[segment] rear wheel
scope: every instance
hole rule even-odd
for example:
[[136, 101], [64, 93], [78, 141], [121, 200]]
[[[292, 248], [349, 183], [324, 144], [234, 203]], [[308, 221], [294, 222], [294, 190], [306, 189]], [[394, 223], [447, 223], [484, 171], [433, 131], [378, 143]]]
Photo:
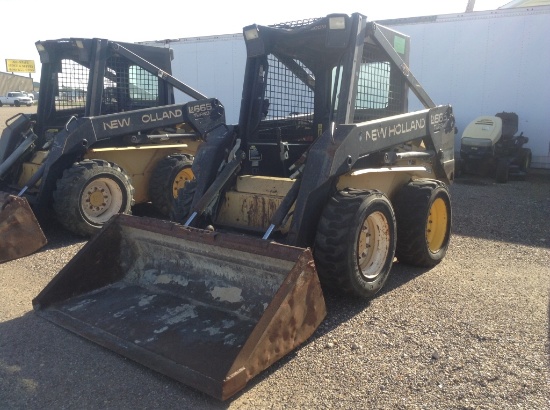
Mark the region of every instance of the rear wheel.
[[149, 196], [154, 207], [165, 216], [170, 216], [173, 210], [175, 200], [178, 195], [178, 191], [189, 181], [193, 179], [193, 174], [191, 169], [192, 159], [185, 155], [181, 154], [175, 154], [164, 158], [158, 162], [155, 169], [152, 174], [149, 186]]
[[335, 194], [324, 209], [316, 235], [314, 253], [320, 279], [326, 284], [367, 299], [373, 296], [384, 286], [392, 266], [396, 243], [396, 226], [394, 213], [390, 202], [384, 194], [376, 190], [368, 191], [348, 188]]
[[503, 158], [497, 160], [496, 167], [495, 178], [497, 183], [505, 183], [508, 181], [509, 177], [509, 164], [507, 159]]
[[113, 216], [119, 213], [130, 214], [133, 203], [133, 194], [134, 190], [128, 177], [117, 165], [103, 160], [85, 160], [75, 164], [70, 168], [64, 171], [63, 176], [57, 183], [57, 190], [53, 193], [54, 201], [53, 206], [58, 219], [65, 228], [79, 235], [90, 236], [94, 234]]
[[439, 263], [445, 256], [450, 240], [452, 218], [450, 196], [448, 188], [444, 183], [436, 180], [417, 180], [409, 183], [401, 188], [396, 194], [393, 202], [397, 221], [397, 243], [396, 256], [399, 261], [415, 266], [432, 267]]

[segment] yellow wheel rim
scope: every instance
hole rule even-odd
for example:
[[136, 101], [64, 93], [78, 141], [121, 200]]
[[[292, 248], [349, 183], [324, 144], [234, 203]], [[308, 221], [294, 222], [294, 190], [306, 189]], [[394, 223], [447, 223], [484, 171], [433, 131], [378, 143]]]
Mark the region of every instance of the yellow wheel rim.
[[186, 182], [192, 180], [194, 177], [191, 167], [186, 167], [181, 170], [178, 173], [174, 179], [172, 186], [173, 197], [177, 199], [179, 189], [183, 188]]
[[390, 227], [387, 219], [382, 212], [376, 211], [367, 216], [361, 228], [357, 244], [357, 251], [359, 268], [364, 277], [369, 280], [373, 280], [378, 277], [386, 262], [387, 256], [390, 249], [391, 237]]
[[97, 224], [103, 224], [122, 209], [124, 201], [124, 194], [117, 182], [110, 178], [98, 178], [87, 184], [82, 192], [80, 201], [81, 205], [81, 211], [87, 219]]
[[431, 205], [426, 228], [426, 233], [428, 246], [431, 252], [436, 252], [440, 250], [446, 240], [448, 223], [448, 211], [446, 202], [441, 198], [437, 198]]

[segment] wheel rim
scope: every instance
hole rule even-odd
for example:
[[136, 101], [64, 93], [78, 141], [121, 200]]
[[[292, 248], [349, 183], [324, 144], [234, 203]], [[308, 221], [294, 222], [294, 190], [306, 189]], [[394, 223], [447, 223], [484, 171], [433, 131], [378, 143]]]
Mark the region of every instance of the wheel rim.
[[382, 212], [378, 211], [370, 214], [364, 221], [359, 234], [358, 247], [357, 251], [359, 268], [363, 276], [367, 279], [372, 280], [376, 278], [382, 270], [385, 265], [390, 246], [390, 227], [386, 217]]
[[434, 253], [440, 250], [445, 241], [447, 232], [448, 220], [447, 203], [441, 198], [437, 198], [431, 205], [426, 228], [427, 243], [430, 251]]
[[185, 183], [188, 181], [192, 180], [194, 177], [191, 167], [186, 167], [181, 170], [178, 173], [174, 179], [172, 186], [172, 193], [174, 198], [177, 198], [179, 190], [184, 187]]
[[121, 188], [114, 180], [107, 178], [98, 178], [88, 184], [83, 191], [81, 198], [81, 206], [84, 216], [93, 223], [102, 224], [108, 221], [113, 215], [117, 214], [122, 207], [124, 195]]

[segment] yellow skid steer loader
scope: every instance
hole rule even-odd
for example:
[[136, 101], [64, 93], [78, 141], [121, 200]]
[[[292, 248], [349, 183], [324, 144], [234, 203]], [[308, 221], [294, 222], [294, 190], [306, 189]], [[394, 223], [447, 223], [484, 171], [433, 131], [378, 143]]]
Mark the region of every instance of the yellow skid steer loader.
[[[243, 29], [248, 54], [238, 128], [222, 124], [206, 135], [192, 165], [194, 179], [186, 184], [177, 197], [173, 222], [120, 215], [114, 218], [89, 242], [33, 301], [36, 313], [80, 335], [224, 401], [245, 386], [248, 380], [311, 337], [327, 313], [320, 284], [364, 298], [372, 298], [384, 285], [396, 256], [400, 262], [431, 268], [444, 258], [451, 233], [451, 205], [448, 187], [454, 177], [454, 120], [451, 106], [436, 106], [408, 70], [409, 37], [368, 21], [361, 14], [335, 14], [322, 18], [270, 27], [253, 25]], [[419, 99], [426, 109], [408, 113], [408, 90]], [[210, 115], [209, 107], [204, 107], [205, 119]]]
[[[153, 46], [116, 42], [103, 39], [71, 38], [67, 39], [40, 41], [36, 44], [42, 63], [40, 94], [36, 114], [18, 114], [7, 120], [0, 141], [0, 189], [4, 194], [0, 199], [0, 262], [31, 254], [47, 242], [38, 221], [54, 218], [68, 230], [84, 237], [92, 236], [116, 213], [131, 213], [132, 205], [151, 202], [160, 215], [168, 217], [179, 188], [193, 178], [191, 168], [192, 160], [203, 134], [219, 123], [225, 122], [223, 107], [215, 99], [210, 99], [171, 76], [171, 50]], [[204, 122], [201, 110], [207, 105], [211, 106], [218, 117], [212, 122]], [[174, 104], [175, 94], [179, 90], [190, 103]]]

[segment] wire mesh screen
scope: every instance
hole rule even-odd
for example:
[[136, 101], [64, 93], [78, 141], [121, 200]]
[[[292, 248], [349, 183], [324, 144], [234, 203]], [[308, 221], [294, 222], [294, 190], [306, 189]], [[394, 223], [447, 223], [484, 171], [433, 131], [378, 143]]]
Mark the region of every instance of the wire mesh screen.
[[268, 55], [268, 61], [269, 65], [265, 96], [269, 103], [267, 114], [264, 120], [264, 126], [268, 126], [267, 122], [275, 122], [284, 120], [290, 126], [286, 127], [279, 127], [278, 131], [284, 137], [292, 137], [289, 133], [295, 125], [293, 119], [303, 121], [312, 121], [314, 110], [314, 92], [311, 86], [305, 83], [314, 81], [313, 73], [304, 65], [300, 62], [296, 60], [291, 61], [292, 70], [273, 55]]
[[[142, 108], [158, 105], [159, 95], [158, 78], [140, 67], [133, 65], [129, 65], [127, 60], [117, 57], [112, 57], [108, 61], [103, 83], [102, 113], [117, 112], [129, 109]], [[88, 68], [72, 60], [67, 59], [61, 61], [62, 70], [57, 74], [58, 90], [55, 101], [55, 110], [84, 109], [90, 73]]]
[[270, 27], [281, 28], [293, 28], [305, 26], [313, 23], [321, 19], [321, 17], [317, 18], [311, 18], [299, 20], [288, 22], [281, 23], [270, 25]]
[[381, 59], [378, 54], [376, 49], [372, 49], [369, 45], [365, 45], [359, 77], [355, 107], [354, 122], [356, 123], [403, 113], [404, 107], [405, 89], [402, 76], [396, 70], [389, 60]]
[[105, 107], [105, 111], [119, 111], [136, 108], [153, 106], [158, 104], [159, 97], [158, 84], [158, 78], [154, 75], [135, 65], [128, 65], [128, 61], [122, 58], [117, 57], [113, 57], [108, 60], [104, 81], [103, 103]]
[[61, 61], [61, 72], [57, 73], [58, 91], [55, 101], [55, 106], [56, 110], [61, 110], [84, 107], [86, 99], [87, 88], [89, 75], [89, 69], [74, 61], [66, 59]]
[[389, 92], [389, 83], [391, 71], [391, 65], [387, 62], [364, 62], [361, 66], [359, 77], [357, 97], [355, 104], [355, 109], [384, 109], [388, 106]]

